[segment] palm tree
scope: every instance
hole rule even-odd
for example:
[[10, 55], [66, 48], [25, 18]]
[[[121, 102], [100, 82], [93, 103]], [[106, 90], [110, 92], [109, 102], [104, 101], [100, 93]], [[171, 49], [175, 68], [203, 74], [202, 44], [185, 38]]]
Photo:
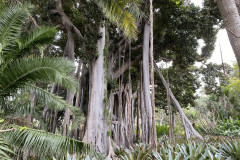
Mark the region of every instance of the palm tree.
[[94, 1], [103, 11], [105, 15], [110, 21], [118, 26], [125, 34], [128, 38], [132, 39], [136, 39], [137, 37], [137, 30], [136, 21], [140, 19], [143, 15], [139, 8], [139, 5], [142, 0], [98, 0], [94, 0]]
[[[22, 29], [25, 21], [28, 17], [28, 13], [32, 10], [33, 6], [29, 4], [5, 4], [4, 2], [0, 2], [0, 69], [0, 99], [1, 105], [0, 107], [1, 113], [4, 113], [9, 106], [13, 106], [14, 99], [21, 93], [24, 91], [34, 91], [39, 98], [43, 98], [46, 103], [52, 103], [52, 108], [59, 110], [63, 110], [67, 107], [77, 117], [79, 117], [80, 112], [75, 108], [67, 103], [59, 97], [35, 85], [37, 83], [54, 83], [70, 90], [75, 93], [76, 91], [77, 84], [70, 74], [75, 68], [71, 61], [61, 58], [55, 58], [47, 57], [41, 58], [36, 55], [34, 56], [29, 56], [32, 52], [41, 47], [49, 44], [54, 40], [57, 30], [55, 27], [39, 27], [31, 31], [27, 34], [23, 34]], [[48, 156], [68, 154], [67, 152], [72, 153], [84, 151], [83, 150], [84, 143], [68, 138], [51, 134], [45, 131], [35, 130], [14, 125], [4, 124], [0, 129], [5, 134], [1, 134], [1, 137], [4, 137], [6, 142], [22, 150], [31, 150], [32, 153], [44, 153], [41, 155], [50, 155]], [[0, 159], [8, 159], [6, 152], [12, 152], [6, 148], [6, 145], [1, 138], [0, 145]]]

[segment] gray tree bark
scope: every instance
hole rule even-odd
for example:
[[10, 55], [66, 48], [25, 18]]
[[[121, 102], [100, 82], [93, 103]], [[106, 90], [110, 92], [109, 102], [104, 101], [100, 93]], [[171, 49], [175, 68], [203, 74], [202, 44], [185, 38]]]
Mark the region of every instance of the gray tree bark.
[[169, 140], [172, 141], [173, 136], [173, 132], [172, 117], [172, 110], [170, 96], [169, 91], [170, 93], [169, 89], [170, 90], [169, 86], [169, 82], [168, 71], [167, 72], [167, 81], [168, 85], [167, 92], [167, 101], [168, 107], [169, 121]]
[[151, 69], [151, 87], [152, 85], [151, 92], [152, 90], [151, 97], [152, 113], [152, 122], [151, 137], [152, 148], [155, 149], [156, 149], [157, 145], [157, 136], [156, 132], [155, 115], [155, 99], [154, 76], [154, 55], [153, 48], [154, 46], [153, 41], [154, 37], [153, 30], [153, 0], [150, 0], [150, 53]]
[[105, 36], [105, 27], [99, 27], [99, 32], [102, 36], [99, 40], [98, 38], [97, 44], [98, 58], [94, 60], [92, 60], [91, 65], [91, 70], [90, 77], [91, 75], [90, 88], [89, 103], [88, 110], [88, 114], [85, 134], [83, 138], [83, 142], [90, 143], [92, 143], [95, 147], [95, 149], [99, 152], [107, 155], [108, 153], [109, 145], [107, 131], [108, 131], [108, 127], [105, 115], [104, 116], [105, 106], [104, 101], [106, 86], [105, 72], [104, 63], [104, 58]]
[[146, 112], [146, 120], [145, 124], [147, 128], [146, 127], [145, 133], [143, 133], [146, 137], [145, 141], [142, 141], [148, 144], [151, 144], [152, 136], [151, 132], [152, 128], [152, 109], [150, 93], [150, 85], [149, 66], [149, 47], [150, 31], [150, 27], [148, 23], [146, 22], [144, 27], [144, 31], [143, 48], [143, 83], [144, 101], [144, 107], [143, 112]]
[[138, 93], [137, 91], [137, 133], [136, 137], [137, 141], [139, 141], [141, 136], [140, 131], [141, 131], [140, 126], [140, 114], [141, 100], [141, 95], [140, 86], [140, 82], [138, 82], [137, 89]]
[[240, 18], [238, 10], [236, 5], [235, 0], [217, 0], [217, 5], [219, 10], [221, 14], [221, 16], [224, 22], [224, 25], [227, 31], [230, 42], [234, 52], [235, 56], [237, 60], [238, 66], [240, 66]]
[[[64, 55], [68, 57], [74, 64], [75, 57], [74, 59], [74, 41], [73, 34], [70, 28], [66, 28], [67, 30], [67, 36], [68, 38], [66, 46], [64, 51]], [[68, 131], [70, 119], [70, 114], [71, 114], [69, 109], [67, 108], [66, 107], [64, 115], [63, 128], [62, 135], [64, 136], [68, 135]], [[74, 93], [73, 93], [69, 90], [67, 90], [66, 102], [71, 105], [73, 105], [73, 103]], [[75, 78], [74, 73], [72, 73], [72, 77]]]

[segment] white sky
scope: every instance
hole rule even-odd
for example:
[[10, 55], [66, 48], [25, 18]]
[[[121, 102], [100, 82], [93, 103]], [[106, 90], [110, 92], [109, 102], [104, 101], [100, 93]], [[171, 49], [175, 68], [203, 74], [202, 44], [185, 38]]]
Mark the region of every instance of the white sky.
[[[221, 58], [219, 42], [220, 41], [223, 57], [224, 64], [225, 63], [227, 63], [231, 65], [236, 62], [236, 59], [231, 46], [228, 38], [227, 33], [225, 29], [221, 29], [217, 35], [217, 40], [215, 44], [215, 48], [214, 52], [212, 56], [208, 61], [208, 62], [212, 62], [215, 63], [220, 64], [222, 63]], [[191, 0], [193, 3], [201, 7], [203, 2], [203, 0]], [[201, 41], [200, 43], [199, 42], [201, 48]]]
[[[222, 55], [223, 53], [223, 59], [224, 63], [228, 63], [228, 64], [233, 66], [234, 63], [236, 63], [236, 59], [234, 54], [230, 43], [229, 40], [227, 33], [225, 29], [221, 29], [218, 33], [217, 35], [217, 39], [215, 45], [215, 49], [213, 53], [211, 58], [207, 61], [209, 62], [218, 63], [216, 64], [221, 64], [222, 62], [221, 57], [220, 46], [221, 44]], [[204, 92], [203, 87], [204, 85], [202, 81], [200, 79], [202, 86], [197, 90], [197, 94], [201, 96], [204, 96]], [[190, 1], [197, 5], [201, 7], [202, 7], [203, 3], [203, 0], [192, 0]], [[200, 51], [201, 46], [203, 43], [203, 41], [199, 41], [199, 53]], [[199, 63], [197, 63], [194, 65], [201, 66], [201, 64]]]

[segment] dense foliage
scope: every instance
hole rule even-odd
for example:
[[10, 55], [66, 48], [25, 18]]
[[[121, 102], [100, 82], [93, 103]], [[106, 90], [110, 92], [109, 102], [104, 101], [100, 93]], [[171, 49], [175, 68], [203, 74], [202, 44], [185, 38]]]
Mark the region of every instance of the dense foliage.
[[[215, 48], [216, 36], [219, 30], [227, 26], [224, 14], [219, 1], [205, 0], [202, 7], [197, 6], [186, 0], [55, 0], [12, 0], [8, 1], [2, 0], [0, 4], [0, 159], [53, 160], [69, 160], [112, 159], [135, 160], [155, 159], [160, 160], [206, 160], [240, 159], [240, 118], [240, 89], [239, 68], [237, 64], [216, 64], [208, 62]], [[240, 8], [240, 4], [231, 0], [236, 7]], [[227, 27], [228, 34], [231, 41], [231, 31]], [[237, 49], [232, 45], [235, 53]], [[223, 0], [220, 2], [231, 2]]]

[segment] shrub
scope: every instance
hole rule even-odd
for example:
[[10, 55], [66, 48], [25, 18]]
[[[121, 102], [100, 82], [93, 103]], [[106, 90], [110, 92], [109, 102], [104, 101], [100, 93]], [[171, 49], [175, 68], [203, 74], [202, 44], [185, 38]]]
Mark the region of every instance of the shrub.
[[169, 126], [166, 124], [162, 125], [160, 124], [156, 124], [156, 126], [157, 138], [159, 138], [164, 135], [169, 135]]
[[230, 119], [226, 120], [224, 119], [219, 121], [216, 128], [215, 129], [215, 130], [218, 135], [229, 136], [233, 137], [234, 136], [240, 136], [240, 120], [236, 119], [232, 119], [230, 116]]

